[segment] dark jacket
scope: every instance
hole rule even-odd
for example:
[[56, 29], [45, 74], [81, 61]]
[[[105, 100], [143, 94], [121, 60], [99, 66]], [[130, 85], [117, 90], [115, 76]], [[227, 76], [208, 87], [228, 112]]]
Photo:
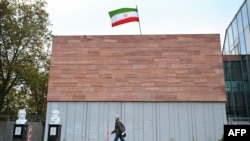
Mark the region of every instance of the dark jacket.
[[117, 133], [115, 134], [119, 135], [125, 131], [125, 130], [122, 125], [122, 124], [118, 119], [115, 123], [115, 129], [111, 132], [113, 133]]

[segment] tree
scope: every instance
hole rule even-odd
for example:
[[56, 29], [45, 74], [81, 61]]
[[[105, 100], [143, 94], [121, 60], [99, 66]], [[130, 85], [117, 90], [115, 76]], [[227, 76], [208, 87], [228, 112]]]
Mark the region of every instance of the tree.
[[37, 72], [46, 72], [46, 68], [42, 68], [48, 61], [48, 53], [45, 49], [51, 40], [51, 32], [48, 27], [50, 25], [49, 23], [48, 14], [45, 9], [46, 8], [46, 4], [45, 0], [1, 0], [0, 3], [0, 113], [3, 109], [4, 103], [4, 98], [10, 93], [14, 91], [19, 91], [23, 87], [29, 85], [32, 90], [31, 84], [27, 74], [30, 74], [31, 68], [37, 69]]
[[48, 85], [48, 78], [49, 74], [48, 71], [42, 71], [37, 68], [38, 67], [33, 68], [35, 67], [31, 68], [28, 74], [25, 76], [27, 76], [26, 79], [25, 78], [27, 84], [26, 87], [25, 86], [28, 96], [28, 97], [26, 101], [28, 106], [28, 111], [30, 114], [39, 115], [45, 115], [46, 111], [46, 107], [47, 103], [46, 104]]
[[[29, 66], [29, 72], [26, 72], [23, 77], [23, 79], [26, 82], [22, 85], [17, 86], [19, 87], [14, 87], [5, 98], [3, 102], [3, 106], [2, 113], [8, 114], [10, 115], [14, 115], [19, 111], [17, 110], [21, 109], [25, 108], [27, 112], [31, 115], [45, 116], [46, 112], [46, 104], [48, 85], [48, 76], [49, 74], [48, 69], [44, 70], [38, 68], [40, 67]], [[49, 64], [49, 58], [46, 65], [48, 67], [44, 67], [42, 68], [48, 68]]]

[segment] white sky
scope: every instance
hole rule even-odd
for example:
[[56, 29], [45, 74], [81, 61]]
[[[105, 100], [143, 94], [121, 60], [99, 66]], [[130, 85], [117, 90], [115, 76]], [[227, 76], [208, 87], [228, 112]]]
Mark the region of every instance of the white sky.
[[132, 22], [111, 28], [111, 21], [108, 12], [123, 7], [134, 7], [138, 6], [138, 9], [142, 34], [196, 34], [217, 33], [221, 34], [221, 41], [223, 43], [225, 31], [242, 4], [244, 0], [46, 0], [48, 3], [47, 11], [49, 14], [50, 20], [53, 25], [51, 28], [54, 35], [117, 35], [140, 34], [138, 22]]

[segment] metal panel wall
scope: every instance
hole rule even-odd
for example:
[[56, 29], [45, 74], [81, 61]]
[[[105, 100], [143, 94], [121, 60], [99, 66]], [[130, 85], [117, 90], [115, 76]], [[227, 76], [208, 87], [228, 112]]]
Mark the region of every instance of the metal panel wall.
[[114, 117], [117, 113], [121, 116], [121, 120], [126, 126], [127, 135], [126, 140], [131, 141], [167, 141], [165, 140], [174, 141], [215, 141], [220, 139], [223, 134], [223, 126], [226, 122], [225, 102], [48, 102], [45, 135], [44, 141], [47, 141], [48, 128], [49, 120], [51, 116], [51, 111], [57, 108], [60, 112], [60, 115], [62, 128], [61, 137], [61, 141], [112, 141], [115, 136], [110, 134], [114, 127]]

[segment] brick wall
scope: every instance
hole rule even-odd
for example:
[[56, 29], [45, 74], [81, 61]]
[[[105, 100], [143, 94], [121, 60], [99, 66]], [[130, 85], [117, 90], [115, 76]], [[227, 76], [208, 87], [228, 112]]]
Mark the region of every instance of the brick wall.
[[182, 35], [117, 35], [81, 36], [54, 36], [53, 41], [52, 53], [50, 70], [48, 96], [48, 101], [226, 101], [224, 84], [224, 80], [222, 60], [220, 44], [220, 38], [218, 34], [194, 34], [192, 35], [184, 34]]

